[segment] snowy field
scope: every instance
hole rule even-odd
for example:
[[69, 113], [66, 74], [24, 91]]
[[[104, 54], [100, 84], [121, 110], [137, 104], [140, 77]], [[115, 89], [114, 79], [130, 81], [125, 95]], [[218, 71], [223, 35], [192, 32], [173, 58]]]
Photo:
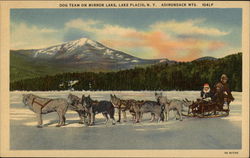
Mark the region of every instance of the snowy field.
[[[171, 111], [170, 116], [170, 121], [160, 123], [154, 122], [150, 122], [150, 114], [145, 114], [141, 123], [135, 124], [130, 120], [131, 116], [128, 117], [128, 122], [117, 123], [116, 125], [111, 125], [111, 121], [106, 125], [104, 124], [105, 120], [101, 114], [96, 115], [96, 126], [86, 127], [79, 123], [79, 118], [76, 112], [68, 110], [66, 117], [66, 126], [60, 128], [56, 127], [58, 119], [57, 113], [51, 113], [43, 116], [44, 128], [36, 128], [37, 121], [34, 113], [22, 104], [22, 94], [31, 93], [31, 92], [20, 92], [16, 91], [10, 93], [10, 149], [15, 150], [43, 150], [68, 149], [73, 150], [96, 149], [172, 149], [240, 149], [241, 147], [242, 101], [242, 93], [238, 92], [233, 92], [233, 96], [235, 97], [235, 101], [231, 103], [230, 107], [231, 111], [229, 117], [219, 118], [190, 118], [184, 117], [183, 121], [175, 120]], [[144, 91], [137, 92], [127, 91], [109, 91], [91, 92], [87, 91], [81, 92], [74, 92], [65, 91], [61, 92], [32, 92], [32, 93], [42, 97], [55, 98], [67, 98], [69, 93], [80, 96], [83, 94], [90, 94], [93, 99], [98, 100], [110, 100], [110, 94], [115, 94], [123, 99], [155, 100], [154, 92]], [[199, 91], [169, 91], [162, 93], [170, 98], [182, 99], [187, 98], [190, 100], [194, 100], [199, 97]], [[117, 112], [114, 118], [118, 119]]]

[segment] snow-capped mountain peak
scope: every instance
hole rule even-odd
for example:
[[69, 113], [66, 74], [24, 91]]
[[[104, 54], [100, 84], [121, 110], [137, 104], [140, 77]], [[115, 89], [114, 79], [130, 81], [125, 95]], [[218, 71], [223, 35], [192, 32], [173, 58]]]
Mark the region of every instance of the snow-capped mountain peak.
[[55, 63], [61, 63], [71, 65], [78, 65], [76, 66], [84, 65], [81, 67], [99, 67], [95, 65], [97, 64], [104, 65], [100, 68], [111, 69], [123, 69], [132, 68], [136, 65], [142, 65], [153, 64], [163, 62], [169, 62], [166, 60], [161, 60], [157, 59], [147, 60], [142, 59], [125, 53], [108, 47], [96, 41], [86, 38], [82, 38], [67, 42], [57, 45], [49, 47], [43, 49], [35, 50], [34, 55], [31, 56], [35, 59], [44, 60]]
[[76, 48], [88, 45], [95, 49], [104, 49], [106, 48], [97, 42], [92, 40], [91, 40], [87, 38], [80, 38], [80, 39], [72, 41], [67, 42], [63, 44], [62, 44], [64, 49], [71, 50], [76, 49]]
[[67, 42], [57, 45], [41, 49], [39, 49], [35, 52], [34, 57], [45, 57], [49, 58], [54, 56], [58, 54], [58, 52], [62, 53], [63, 52], [67, 54], [71, 54], [77, 49], [82, 47], [86, 49], [88, 49], [91, 47], [92, 50], [102, 50], [106, 49], [106, 47], [95, 41], [91, 40], [87, 38], [80, 38], [80, 39]]
[[80, 38], [80, 39], [68, 42], [65, 43], [65, 46], [72, 46], [72, 45], [77, 47], [78, 46], [82, 46], [86, 44], [89, 39], [85, 38]]

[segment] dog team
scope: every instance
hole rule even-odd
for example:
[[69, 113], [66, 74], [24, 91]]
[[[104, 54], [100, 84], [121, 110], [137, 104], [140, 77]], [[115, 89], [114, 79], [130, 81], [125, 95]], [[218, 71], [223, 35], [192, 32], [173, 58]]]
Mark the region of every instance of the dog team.
[[177, 111], [175, 117], [181, 121], [182, 121], [182, 113], [183, 107], [189, 107], [193, 102], [186, 99], [184, 100], [180, 100], [174, 99], [170, 100], [165, 96], [161, 93], [155, 93], [155, 97], [156, 101], [148, 101], [131, 99], [125, 100], [121, 99], [115, 95], [110, 94], [110, 101], [102, 100], [100, 101], [94, 100], [89, 96], [82, 95], [81, 98], [73, 94], [69, 94], [67, 99], [60, 98], [56, 99], [43, 98], [32, 94], [23, 94], [23, 101], [24, 105], [30, 107], [28, 108], [36, 114], [38, 123], [37, 127], [41, 128], [43, 124], [42, 119], [42, 115], [53, 112], [57, 112], [59, 119], [57, 127], [64, 126], [66, 120], [65, 115], [68, 109], [75, 111], [78, 113], [80, 119], [79, 123], [84, 124], [87, 126], [91, 126], [95, 124], [95, 115], [101, 113], [102, 113], [106, 120], [106, 124], [111, 118], [113, 126], [116, 122], [114, 116], [115, 112], [115, 108], [117, 108], [118, 114], [118, 118], [117, 122], [121, 122], [121, 112], [123, 116], [123, 121], [126, 122], [127, 120], [126, 112], [128, 111], [132, 116], [132, 120], [136, 123], [142, 122], [143, 113], [151, 113], [151, 121], [157, 120], [158, 121], [168, 121], [169, 117], [169, 112], [172, 110]]

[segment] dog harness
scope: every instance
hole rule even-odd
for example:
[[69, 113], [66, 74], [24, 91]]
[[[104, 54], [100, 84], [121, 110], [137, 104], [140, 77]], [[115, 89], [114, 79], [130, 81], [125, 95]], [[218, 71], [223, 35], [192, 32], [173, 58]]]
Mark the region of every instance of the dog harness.
[[42, 109], [48, 104], [52, 101], [52, 99], [48, 100], [45, 104], [42, 104], [34, 100], [37, 98], [33, 98], [31, 106], [32, 104], [32, 107], [34, 103], [35, 103], [41, 106], [41, 110]]

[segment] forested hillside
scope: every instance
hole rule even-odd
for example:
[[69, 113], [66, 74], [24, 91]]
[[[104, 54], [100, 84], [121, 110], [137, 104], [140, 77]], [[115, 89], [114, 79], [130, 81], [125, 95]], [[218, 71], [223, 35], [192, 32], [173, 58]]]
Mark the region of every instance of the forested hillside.
[[217, 60], [206, 60], [178, 63], [169, 65], [165, 63], [156, 64], [151, 66], [140, 68], [139, 67], [132, 69], [115, 72], [102, 72], [96, 73], [92, 72], [74, 73], [68, 73], [58, 74], [54, 76], [48, 76], [22, 80], [10, 83], [10, 90], [31, 90], [35, 91], [62, 90], [74, 89], [75, 90], [199, 90], [205, 82], [213, 85], [218, 82], [222, 73], [228, 75], [230, 88], [235, 91], [242, 91], [242, 53], [237, 54], [233, 54]]

